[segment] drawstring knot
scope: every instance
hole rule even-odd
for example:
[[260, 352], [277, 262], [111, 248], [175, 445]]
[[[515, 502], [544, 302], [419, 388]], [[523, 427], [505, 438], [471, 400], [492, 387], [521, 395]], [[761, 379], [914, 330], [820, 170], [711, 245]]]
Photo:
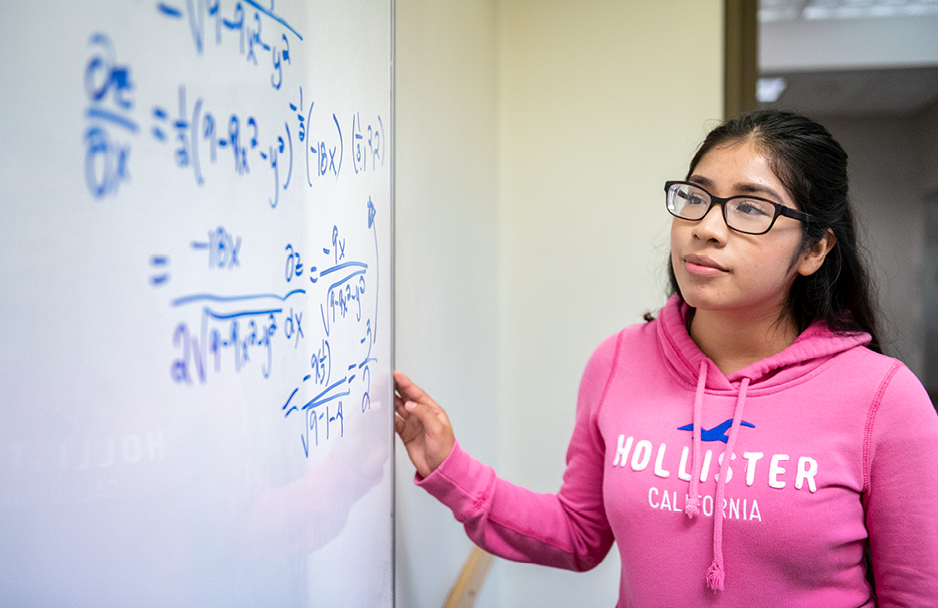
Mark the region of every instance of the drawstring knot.
[[688, 518], [691, 519], [695, 518], [700, 512], [700, 502], [699, 497], [696, 496], [692, 497], [688, 497], [685, 506], [685, 512]]
[[724, 585], [725, 573], [723, 569], [722, 563], [718, 563], [715, 558], [708, 571], [707, 578], [707, 583], [708, 587], [715, 592], [724, 590]]

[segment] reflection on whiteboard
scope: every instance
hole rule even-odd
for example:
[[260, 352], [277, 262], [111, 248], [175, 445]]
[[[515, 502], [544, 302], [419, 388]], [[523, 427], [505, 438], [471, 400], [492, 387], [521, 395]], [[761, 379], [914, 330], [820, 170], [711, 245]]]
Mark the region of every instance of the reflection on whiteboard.
[[388, 2], [256, 2], [252, 0], [99, 1], [79, 5], [41, 2], [15, 5], [0, 27], [0, 50], [5, 58], [0, 103], [0, 336], [0, 561], [0, 605], [388, 606], [392, 605], [391, 350], [390, 6]]

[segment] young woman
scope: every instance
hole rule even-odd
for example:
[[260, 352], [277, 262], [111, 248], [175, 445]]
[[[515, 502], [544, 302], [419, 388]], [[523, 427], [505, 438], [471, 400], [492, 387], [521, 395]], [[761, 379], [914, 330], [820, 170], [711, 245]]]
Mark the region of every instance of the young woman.
[[847, 199], [847, 155], [823, 127], [801, 116], [769, 111], [744, 116], [712, 130], [693, 159], [685, 180], [665, 184], [667, 208], [672, 215], [670, 271], [673, 294], [656, 317], [611, 336], [596, 349], [583, 373], [563, 484], [558, 494], [536, 494], [502, 480], [459, 447], [444, 410], [400, 372], [396, 373], [396, 428], [417, 470], [417, 483], [451, 508], [474, 542], [492, 553], [510, 559], [584, 571], [598, 564], [616, 541], [622, 559], [619, 606], [825, 606], [938, 606], [938, 417], [922, 385], [902, 363], [881, 354], [868, 277], [860, 259], [851, 208]]

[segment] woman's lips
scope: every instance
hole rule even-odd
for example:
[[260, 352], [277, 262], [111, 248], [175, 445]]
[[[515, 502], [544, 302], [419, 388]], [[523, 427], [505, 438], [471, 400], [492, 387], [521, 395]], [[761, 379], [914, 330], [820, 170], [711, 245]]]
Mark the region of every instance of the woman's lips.
[[703, 276], [715, 276], [729, 271], [725, 267], [706, 256], [694, 254], [689, 254], [684, 256], [683, 261], [688, 272]]

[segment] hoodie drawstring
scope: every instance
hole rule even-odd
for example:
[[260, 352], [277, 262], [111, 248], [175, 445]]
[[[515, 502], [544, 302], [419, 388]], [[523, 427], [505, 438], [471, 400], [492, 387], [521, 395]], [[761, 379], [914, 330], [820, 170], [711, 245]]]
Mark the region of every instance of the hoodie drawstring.
[[[724, 590], [725, 570], [724, 572], [722, 545], [723, 521], [723, 504], [727, 479], [732, 456], [742, 419], [747, 390], [750, 382], [750, 378], [742, 378], [726, 447], [721, 458], [719, 478], [714, 504], [713, 550], [714, 559], [707, 573], [707, 585], [713, 592]], [[694, 404], [691, 476], [689, 494], [685, 506], [685, 513], [691, 520], [700, 513], [699, 487], [700, 479], [702, 428], [701, 424], [702, 404], [706, 382], [708, 363], [706, 359], [701, 362]]]
[[699, 469], [701, 461], [701, 445], [702, 435], [701, 419], [702, 405], [707, 375], [707, 359], [701, 362], [694, 404], [692, 436], [692, 450], [691, 477], [689, 495], [685, 504], [685, 512], [688, 518], [692, 519], [698, 515], [700, 511], [699, 486]]

